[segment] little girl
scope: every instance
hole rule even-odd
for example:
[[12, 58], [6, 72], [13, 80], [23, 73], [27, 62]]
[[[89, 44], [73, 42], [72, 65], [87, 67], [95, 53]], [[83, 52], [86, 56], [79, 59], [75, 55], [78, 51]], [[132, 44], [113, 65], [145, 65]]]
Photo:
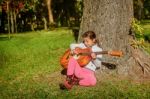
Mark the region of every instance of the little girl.
[[83, 43], [76, 44], [72, 44], [71, 43], [70, 48], [73, 54], [79, 54], [80, 52], [79, 48], [85, 49], [86, 48], [90, 48], [90, 52], [92, 52], [91, 55], [92, 59], [86, 66], [82, 67], [79, 65], [75, 57], [71, 57], [68, 64], [67, 72], [67, 76], [66, 81], [62, 84], [60, 84], [60, 88], [63, 89], [68, 89], [68, 90], [72, 88], [73, 85], [77, 84], [83, 86], [92, 86], [96, 85], [96, 83], [95, 70], [101, 66], [101, 61], [102, 55], [97, 55], [93, 52], [99, 52], [103, 50], [98, 46], [98, 43], [96, 39], [96, 34], [92, 31], [88, 31], [86, 32], [82, 35]]

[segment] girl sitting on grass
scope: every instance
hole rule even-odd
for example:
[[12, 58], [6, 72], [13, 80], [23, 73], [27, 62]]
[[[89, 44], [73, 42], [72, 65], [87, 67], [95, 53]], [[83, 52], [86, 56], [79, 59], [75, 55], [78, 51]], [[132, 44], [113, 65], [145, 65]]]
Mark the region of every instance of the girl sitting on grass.
[[76, 44], [72, 44], [71, 43], [70, 48], [73, 54], [79, 54], [80, 52], [79, 48], [84, 49], [89, 48], [90, 50], [92, 59], [86, 66], [82, 67], [79, 65], [75, 57], [71, 57], [69, 60], [67, 71], [67, 77], [65, 82], [61, 84], [60, 83], [60, 88], [63, 89], [68, 89], [68, 90], [72, 88], [73, 86], [73, 85], [77, 84], [83, 86], [92, 86], [96, 85], [96, 83], [95, 70], [101, 66], [101, 61], [102, 55], [97, 55], [93, 52], [99, 52], [103, 50], [98, 46], [97, 37], [96, 39], [96, 34], [92, 31], [88, 31], [86, 32], [82, 35], [83, 43]]

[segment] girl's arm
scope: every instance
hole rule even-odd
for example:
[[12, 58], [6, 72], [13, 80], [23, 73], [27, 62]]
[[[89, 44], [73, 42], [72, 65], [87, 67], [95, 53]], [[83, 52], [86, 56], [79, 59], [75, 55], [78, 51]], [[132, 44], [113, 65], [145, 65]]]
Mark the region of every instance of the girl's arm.
[[[102, 50], [102, 48], [101, 48], [96, 45], [95, 44], [92, 48], [92, 52], [101, 52]], [[97, 58], [101, 59], [102, 58], [102, 54], [101, 54], [97, 55], [96, 59]]]
[[[97, 69], [101, 67], [102, 55], [100, 54], [98, 55], [96, 55], [96, 59], [93, 60], [93, 62]], [[98, 52], [102, 51], [102, 48], [101, 48], [96, 45], [92, 47], [92, 52]]]
[[82, 43], [77, 44], [73, 43], [74, 44], [70, 44], [70, 49], [73, 50], [78, 47], [79, 48], [85, 48], [85, 45]]

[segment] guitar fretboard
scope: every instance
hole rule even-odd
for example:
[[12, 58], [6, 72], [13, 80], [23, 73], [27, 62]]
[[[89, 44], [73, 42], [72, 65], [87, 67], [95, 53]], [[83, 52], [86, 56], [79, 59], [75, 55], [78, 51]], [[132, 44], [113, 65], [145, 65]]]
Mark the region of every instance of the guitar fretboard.
[[102, 51], [100, 52], [88, 52], [78, 54], [80, 55], [90, 55], [91, 53], [95, 53], [96, 55], [103, 54], [108, 54], [108, 51]]

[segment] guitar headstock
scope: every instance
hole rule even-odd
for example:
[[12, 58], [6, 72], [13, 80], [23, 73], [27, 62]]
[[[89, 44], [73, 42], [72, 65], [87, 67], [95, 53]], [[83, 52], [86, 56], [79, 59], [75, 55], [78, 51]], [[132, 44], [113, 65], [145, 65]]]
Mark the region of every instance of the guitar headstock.
[[123, 56], [123, 52], [121, 51], [108, 51], [108, 54], [112, 56], [116, 56], [120, 57]]

